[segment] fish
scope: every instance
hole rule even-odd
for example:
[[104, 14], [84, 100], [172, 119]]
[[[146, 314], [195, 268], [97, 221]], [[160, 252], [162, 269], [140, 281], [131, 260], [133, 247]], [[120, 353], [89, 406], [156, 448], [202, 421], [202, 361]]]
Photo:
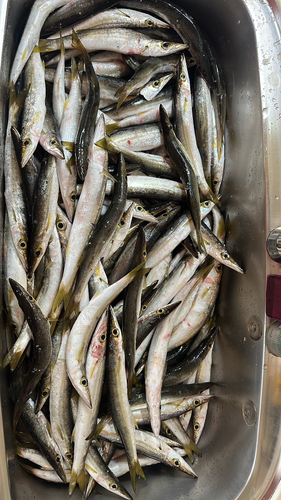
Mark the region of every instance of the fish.
[[110, 307], [109, 337], [108, 342], [107, 367], [107, 384], [111, 411], [114, 423], [119, 433], [126, 451], [131, 480], [134, 491], [136, 491], [136, 475], [139, 475], [145, 479], [144, 474], [138, 460], [134, 429], [134, 423], [127, 395], [128, 387], [125, 366], [125, 357], [122, 345], [123, 341], [123, 337], [119, 326], [114, 314], [112, 307]]
[[43, 126], [46, 112], [45, 100], [46, 96], [46, 91], [44, 69], [39, 51], [34, 50], [29, 59], [25, 71], [25, 84], [28, 89], [27, 95], [24, 104], [23, 111], [21, 140], [22, 146], [22, 152], [21, 167], [24, 167], [36, 149], [38, 144]]
[[24, 405], [31, 395], [33, 391], [47, 367], [51, 358], [51, 341], [49, 323], [43, 315], [41, 310], [32, 296], [16, 281], [10, 278], [9, 281], [12, 288], [25, 315], [34, 337], [32, 359], [29, 368], [24, 378], [20, 392], [15, 405], [13, 417], [13, 434], [15, 432], [18, 421], [23, 409]]

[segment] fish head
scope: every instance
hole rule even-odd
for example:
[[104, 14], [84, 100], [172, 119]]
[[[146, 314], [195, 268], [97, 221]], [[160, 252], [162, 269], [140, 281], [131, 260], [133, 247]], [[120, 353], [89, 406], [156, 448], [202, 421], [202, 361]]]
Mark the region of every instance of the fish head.
[[39, 245], [35, 247], [33, 252], [31, 255], [31, 257], [29, 267], [29, 274], [31, 277], [37, 268], [43, 256], [43, 250], [42, 246]]
[[17, 249], [21, 262], [27, 272], [28, 269], [28, 257], [27, 253], [28, 247], [28, 241], [27, 236], [23, 235], [18, 239], [17, 244]]
[[63, 147], [55, 136], [55, 135], [48, 134], [43, 140], [41, 144], [44, 149], [49, 153], [54, 156], [61, 159], [64, 159], [64, 156]]
[[34, 139], [30, 133], [28, 136], [26, 136], [22, 137], [21, 142], [22, 155], [21, 162], [21, 167], [23, 168], [31, 157], [35, 150], [37, 146], [38, 141], [34, 140]]

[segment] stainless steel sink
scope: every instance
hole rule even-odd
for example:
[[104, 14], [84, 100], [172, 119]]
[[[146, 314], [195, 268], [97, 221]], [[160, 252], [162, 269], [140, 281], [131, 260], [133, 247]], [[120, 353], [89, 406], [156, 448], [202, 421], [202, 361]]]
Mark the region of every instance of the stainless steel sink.
[[[146, 469], [146, 481], [138, 480], [136, 497], [140, 500], [151, 498], [155, 500], [260, 500], [281, 498], [276, 489], [281, 477], [281, 360], [269, 353], [266, 344], [266, 327], [270, 321], [265, 314], [267, 274], [281, 274], [280, 264], [270, 259], [266, 252], [266, 240], [270, 231], [281, 224], [281, 178], [280, 174], [281, 146], [281, 36], [277, 20], [280, 15], [277, 4], [272, 0], [173, 0], [188, 11], [211, 40], [223, 68], [227, 87], [226, 167], [222, 188], [222, 209], [227, 219], [227, 248], [246, 271], [244, 277], [228, 269], [224, 270], [218, 308], [221, 331], [214, 350], [213, 381], [217, 383], [213, 391], [217, 397], [211, 402], [205, 430], [200, 443], [201, 455], [194, 467], [199, 479], [190, 479], [183, 474], [160, 465]], [[1, 495], [2, 500], [57, 500], [68, 499], [68, 487], [46, 483], [28, 475], [19, 465], [14, 455], [11, 433], [11, 411], [6, 382], [6, 373], [1, 371], [0, 448], [0, 473]], [[0, 32], [1, 67], [0, 82], [1, 121], [0, 162], [3, 167], [3, 144], [5, 128], [8, 74], [14, 47], [24, 9], [22, 0], [2, 0]], [[72, 499], [82, 498], [80, 492], [76, 490]], [[108, 499], [114, 496], [103, 491], [103, 498]], [[130, 481], [126, 478], [125, 485], [130, 490]]]

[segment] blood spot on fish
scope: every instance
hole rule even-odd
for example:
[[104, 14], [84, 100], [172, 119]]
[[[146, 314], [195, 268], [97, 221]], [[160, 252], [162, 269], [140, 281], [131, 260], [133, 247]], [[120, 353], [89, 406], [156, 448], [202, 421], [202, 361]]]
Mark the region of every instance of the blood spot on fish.
[[131, 141], [129, 139], [127, 142], [128, 146], [131, 146]]

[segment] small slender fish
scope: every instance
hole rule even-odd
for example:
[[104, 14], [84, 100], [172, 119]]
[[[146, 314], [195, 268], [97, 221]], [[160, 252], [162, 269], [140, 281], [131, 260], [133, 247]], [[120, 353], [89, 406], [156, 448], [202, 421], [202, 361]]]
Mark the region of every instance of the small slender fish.
[[[156, 327], [149, 349], [148, 358], [146, 363], [145, 380], [146, 396], [150, 417], [151, 427], [155, 436], [159, 436], [161, 424], [161, 414], [160, 410], [161, 400], [161, 389], [165, 371], [165, 365], [168, 345], [178, 309], [177, 307]], [[176, 306], [180, 306], [178, 302]]]
[[113, 492], [117, 495], [128, 500], [132, 500], [132, 497], [122, 485], [114, 474], [106, 464], [103, 460], [99, 453], [95, 446], [92, 446], [87, 455], [85, 467], [87, 472], [95, 479], [95, 481], [109, 491]]
[[146, 100], [147, 101], [153, 101], [157, 98], [158, 94], [162, 91], [168, 82], [174, 77], [174, 73], [167, 73], [169, 74], [164, 74], [164, 75], [150, 81], [140, 90], [140, 95], [142, 95]]
[[60, 6], [69, 4], [72, 0], [36, 0], [33, 5], [22, 35], [13, 63], [10, 75], [10, 83], [12, 82], [15, 84], [21, 72], [28, 60], [35, 46], [37, 45], [42, 27], [49, 14]]
[[84, 181], [88, 168], [90, 141], [94, 132], [96, 124], [97, 113], [99, 108], [100, 95], [99, 82], [87, 51], [74, 31], [73, 32], [72, 43], [74, 47], [80, 51], [85, 65], [88, 84], [88, 91], [83, 106], [75, 142], [75, 159], [79, 177]]
[[51, 343], [50, 330], [48, 322], [42, 313], [34, 298], [18, 283], [14, 280], [10, 278], [9, 281], [12, 288], [25, 315], [32, 332], [34, 341], [32, 359], [29, 368], [25, 377], [18, 397], [16, 401], [13, 418], [13, 432], [15, 432], [18, 421], [23, 409], [24, 405], [31, 395], [33, 391], [47, 367], [51, 358]]
[[11, 233], [14, 245], [24, 269], [28, 270], [28, 220], [27, 203], [23, 187], [21, 171], [17, 158], [16, 150], [12, 138], [11, 127], [17, 127], [20, 114], [25, 96], [22, 92], [17, 98], [15, 87], [12, 86], [10, 92], [9, 112], [6, 135], [5, 142], [5, 159], [4, 163], [5, 189], [4, 195]]
[[178, 170], [181, 179], [184, 185], [187, 196], [188, 204], [196, 231], [198, 247], [200, 252], [204, 251], [204, 246], [201, 231], [200, 201], [199, 188], [196, 176], [188, 156], [185, 149], [181, 143], [177, 138], [164, 106], [160, 105], [160, 116], [164, 139], [165, 146], [170, 157]]
[[[139, 11], [137, 10], [122, 8], [113, 8], [115, 9], [106, 10], [90, 16], [73, 26], [73, 29], [77, 32], [88, 29], [91, 29], [99, 27], [114, 28], [118, 27], [134, 28], [169, 28], [168, 24], [155, 17]], [[71, 28], [67, 28], [61, 31], [62, 36], [70, 35], [72, 32]], [[58, 32], [48, 37], [49, 39], [58, 38], [61, 34]]]
[[[65, 102], [60, 128], [60, 133], [63, 146], [64, 156], [65, 159], [58, 159], [56, 165], [61, 194], [67, 215], [70, 222], [72, 222], [75, 208], [77, 176], [77, 170], [75, 164], [73, 151], [75, 139], [79, 123], [82, 104], [81, 89], [81, 83], [76, 63], [74, 59], [71, 60], [71, 85], [68, 97]], [[72, 148], [72, 152], [68, 150]]]
[[25, 289], [27, 286], [26, 272], [19, 258], [12, 239], [7, 215], [6, 213], [5, 219], [4, 242], [4, 293], [5, 305], [8, 315], [10, 321], [16, 334], [19, 334], [24, 321], [24, 314], [9, 283], [9, 278], [16, 279]]
[[[143, 286], [144, 277], [142, 276], [129, 284], [125, 291], [124, 303], [123, 308], [122, 325], [123, 333], [125, 358], [127, 371], [128, 389], [128, 395], [129, 397], [135, 378], [135, 361], [136, 341], [138, 321], [141, 305], [141, 294]], [[145, 234], [143, 228], [140, 228], [137, 238], [134, 253], [132, 264], [132, 269], [141, 264], [145, 264], [146, 258], [146, 247]]]
[[125, 366], [125, 357], [123, 347], [123, 337], [119, 326], [111, 306], [110, 310], [109, 337], [107, 360], [107, 384], [109, 395], [109, 401], [114, 424], [118, 430], [126, 451], [132, 484], [134, 491], [136, 491], [136, 476], [137, 474], [144, 478], [144, 474], [138, 460], [133, 419], [127, 395], [128, 387]]
[[21, 166], [24, 167], [34, 152], [38, 144], [43, 126], [46, 110], [45, 101], [46, 93], [44, 69], [39, 51], [34, 50], [30, 56], [25, 71], [25, 86], [28, 87], [28, 92], [25, 101], [23, 111], [21, 140], [22, 144], [22, 155]]
[[55, 73], [53, 88], [52, 101], [52, 105], [55, 118], [59, 127], [61, 126], [61, 122], [65, 103], [65, 87], [64, 83], [65, 63], [65, 51], [63, 43], [61, 38], [61, 45], [60, 50], [61, 52], [60, 57]]
[[77, 417], [73, 431], [72, 438], [74, 442], [74, 458], [69, 487], [69, 495], [73, 493], [77, 481], [82, 492], [84, 491], [86, 483], [85, 474], [84, 470], [86, 457], [91, 443], [87, 438], [91, 432], [95, 429], [104, 380], [105, 363], [105, 359], [107, 339], [107, 334], [108, 314], [106, 310], [101, 317], [94, 332], [89, 348], [86, 360], [86, 375], [88, 382], [88, 386], [92, 405], [92, 409], [86, 405], [82, 398], [79, 397]]
[[46, 102], [46, 111], [43, 125], [40, 136], [39, 142], [44, 149], [49, 153], [58, 158], [64, 159], [64, 154], [61, 142], [59, 127], [52, 110], [50, 98], [49, 99], [47, 95]]
[[59, 187], [56, 168], [56, 158], [50, 154], [48, 158], [43, 161], [38, 179], [37, 190], [35, 194], [35, 198], [33, 207], [32, 228], [29, 259], [29, 274], [32, 275], [38, 266], [46, 250], [50, 238], [55, 227]]
[[[99, 50], [112, 50], [126, 54], [132, 54], [150, 57], [159, 57], [175, 53], [185, 49], [186, 45], [182, 43], [177, 43], [153, 39], [147, 35], [140, 33], [136, 31], [124, 28], [106, 29], [98, 28], [94, 30], [86, 30], [80, 33], [80, 39], [86, 50], [92, 52]], [[41, 39], [39, 43], [40, 51], [44, 53], [60, 49], [58, 39], [54, 40], [43, 40]], [[65, 49], [72, 49], [72, 36], [67, 36], [63, 38]]]
[[56, 362], [52, 369], [51, 377], [50, 400], [50, 415], [51, 433], [52, 437], [57, 444], [64, 459], [70, 468], [71, 468], [73, 461], [73, 446], [71, 441], [72, 423], [70, 408], [70, 402], [71, 384], [67, 374], [65, 356], [66, 358], [66, 346], [69, 334], [69, 330], [66, 330], [63, 334], [60, 348]]

